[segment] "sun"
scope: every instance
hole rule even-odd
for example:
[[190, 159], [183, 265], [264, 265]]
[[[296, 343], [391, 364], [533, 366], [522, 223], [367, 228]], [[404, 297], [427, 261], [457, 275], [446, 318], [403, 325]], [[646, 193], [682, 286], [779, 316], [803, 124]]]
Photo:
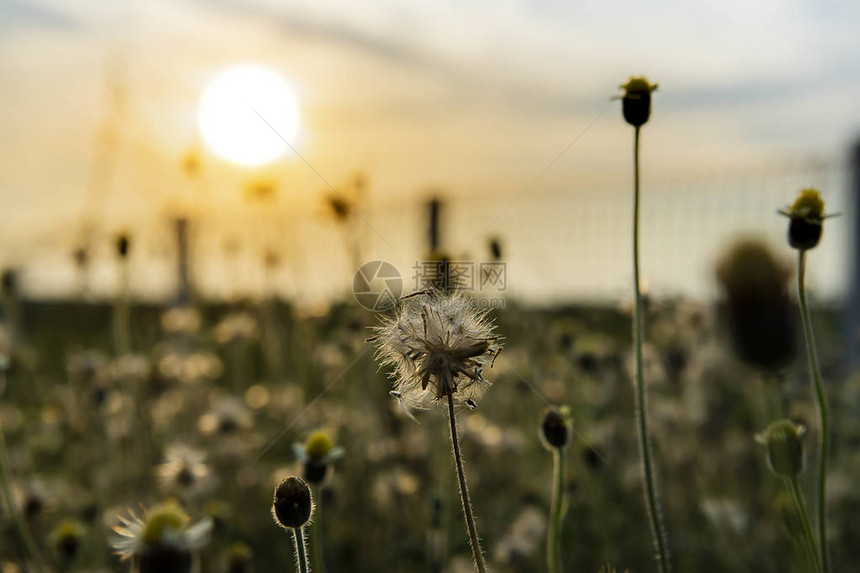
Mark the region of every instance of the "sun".
[[209, 83], [202, 96], [198, 114], [199, 129], [205, 144], [217, 155], [229, 161], [245, 166], [258, 166], [270, 163], [284, 156], [289, 147], [284, 140], [294, 145], [293, 141], [299, 131], [300, 118], [298, 105], [294, 92], [283, 78], [273, 71], [259, 65], [241, 65], [223, 71]]

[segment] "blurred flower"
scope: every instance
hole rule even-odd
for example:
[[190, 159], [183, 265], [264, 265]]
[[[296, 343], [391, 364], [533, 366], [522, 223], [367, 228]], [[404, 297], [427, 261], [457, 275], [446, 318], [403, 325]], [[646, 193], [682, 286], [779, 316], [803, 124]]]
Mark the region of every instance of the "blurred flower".
[[795, 356], [795, 322], [788, 291], [789, 269], [776, 258], [765, 244], [753, 239], [745, 239], [734, 244], [723, 256], [718, 264], [716, 274], [724, 294], [720, 309], [729, 329], [734, 349], [739, 358], [752, 367], [771, 372], [783, 370]]
[[248, 312], [243, 311], [229, 314], [214, 328], [214, 335], [216, 342], [223, 345], [238, 344], [246, 344], [257, 339], [258, 335], [258, 327], [256, 319]]
[[158, 362], [158, 372], [164, 378], [182, 383], [193, 384], [213, 381], [220, 377], [223, 371], [223, 366], [220, 359], [215, 354], [204, 352], [196, 352], [189, 354], [174, 349], [163, 355]]
[[235, 433], [252, 427], [252, 417], [250, 412], [243, 402], [233, 397], [217, 398], [207, 413], [202, 415], [198, 422], [198, 428], [201, 434], [209, 436], [217, 434], [222, 435]]
[[95, 350], [81, 350], [72, 353], [68, 358], [66, 364], [66, 368], [70, 378], [75, 381], [79, 380], [85, 383], [89, 383], [95, 380], [100, 371], [107, 361], [103, 353]]
[[392, 393], [408, 411], [413, 408], [425, 408], [431, 403], [450, 395], [462, 403], [471, 404], [489, 384], [482, 376], [484, 366], [492, 361], [501, 350], [500, 338], [494, 335], [494, 326], [487, 320], [487, 311], [475, 308], [466, 297], [459, 293], [442, 294], [432, 290], [401, 299], [394, 318], [387, 319], [381, 326], [374, 327], [375, 336], [368, 340], [377, 344], [377, 356], [382, 366], [393, 366], [394, 389]]
[[529, 506], [522, 510], [513, 522], [508, 532], [495, 546], [494, 553], [497, 560], [514, 567], [522, 567], [530, 562], [530, 557], [542, 542], [545, 536], [547, 519], [544, 512], [533, 506]]
[[206, 493], [215, 485], [215, 477], [210, 468], [205, 462], [206, 456], [204, 452], [182, 445], [173, 445], [167, 448], [165, 462], [156, 467], [156, 474], [160, 485], [167, 493], [179, 493], [193, 496]]
[[73, 562], [78, 555], [86, 532], [86, 528], [84, 524], [77, 520], [68, 519], [59, 522], [50, 535], [51, 546], [54, 552], [62, 563], [67, 564]]
[[175, 503], [169, 502], [144, 511], [142, 517], [130, 509], [127, 516], [120, 516], [120, 523], [112, 529], [117, 535], [111, 543], [115, 551], [123, 560], [132, 559], [140, 573], [189, 573], [192, 569], [194, 551], [202, 547], [208, 542], [212, 524], [207, 518], [191, 526], [189, 516]]
[[151, 371], [151, 366], [148, 358], [141, 355], [131, 354], [127, 354], [119, 357], [110, 364], [110, 374], [115, 380], [132, 382], [136, 383], [141, 382], [149, 378]]
[[201, 318], [199, 312], [191, 306], [177, 306], [170, 309], [163, 314], [161, 318], [162, 329], [169, 335], [193, 335], [199, 330], [201, 323]]
[[227, 550], [225, 557], [226, 573], [248, 573], [252, 572], [253, 554], [251, 547], [245, 543], [237, 542], [230, 545]]
[[295, 454], [304, 466], [304, 478], [310, 483], [316, 485], [323, 483], [329, 465], [343, 456], [344, 451], [342, 447], [335, 446], [328, 433], [321, 429], [312, 433], [304, 444], [294, 443], [293, 448]]

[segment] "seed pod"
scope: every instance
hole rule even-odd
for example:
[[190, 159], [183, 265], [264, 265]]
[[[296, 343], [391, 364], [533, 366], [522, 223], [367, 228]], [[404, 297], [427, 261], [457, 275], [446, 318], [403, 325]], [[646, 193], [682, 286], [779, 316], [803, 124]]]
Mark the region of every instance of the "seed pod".
[[639, 127], [645, 124], [649, 120], [651, 109], [651, 93], [658, 88], [658, 84], [652, 84], [643, 76], [639, 77], [631, 77], [626, 84], [620, 86], [624, 93], [621, 98], [622, 102], [623, 115], [627, 123], [635, 127]]
[[571, 443], [572, 425], [572, 420], [567, 406], [563, 406], [559, 408], [550, 407], [545, 410], [542, 419], [540, 436], [544, 445], [548, 449], [562, 449], [567, 447]]
[[291, 476], [283, 480], [275, 489], [272, 510], [273, 515], [277, 523], [285, 529], [300, 528], [308, 522], [312, 514], [314, 507], [310, 489], [307, 483], [299, 477]]
[[775, 475], [782, 478], [794, 478], [802, 472], [804, 465], [804, 455], [802, 439], [806, 432], [805, 427], [784, 419], [771, 423], [765, 431], [756, 436], [756, 441], [767, 447], [768, 453], [767, 457], [768, 465]]

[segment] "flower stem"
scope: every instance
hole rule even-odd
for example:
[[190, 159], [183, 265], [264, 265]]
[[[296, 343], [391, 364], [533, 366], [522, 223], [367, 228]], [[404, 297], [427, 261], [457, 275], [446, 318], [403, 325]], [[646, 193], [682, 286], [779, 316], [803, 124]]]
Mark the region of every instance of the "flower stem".
[[[44, 573], [45, 569], [40, 556], [34, 539], [20, 511], [15, 502], [11, 484], [11, 473], [7, 464], [8, 459], [4, 435], [2, 429], [2, 425], [0, 425], [0, 482], [2, 482], [2, 490], [8, 510], [24, 546], [32, 561], [33, 568], [36, 573]], [[1, 372], [0, 376], [4, 376]]]
[[547, 550], [547, 561], [549, 573], [562, 573], [561, 536], [562, 522], [565, 511], [564, 481], [565, 483], [564, 452], [563, 448], [553, 448], [554, 471], [552, 503]]
[[294, 541], [296, 549], [296, 557], [299, 573], [310, 573], [310, 567], [307, 556], [306, 540], [305, 537], [304, 527], [299, 527], [297, 528], [293, 528]]
[[457, 470], [460, 493], [470, 543], [476, 568], [479, 573], [487, 573], [487, 567], [482, 552], [476, 526], [465, 476], [459, 444], [453, 398], [450, 388], [447, 393], [450, 427], [450, 431], [456, 468]]
[[[310, 533], [311, 539], [311, 548], [314, 562], [318, 573], [325, 573], [326, 570], [322, 544], [322, 527], [321, 516], [319, 506], [317, 506], [315, 518], [312, 530]], [[321, 495], [318, 489], [317, 498]]]
[[784, 479], [786, 485], [790, 492], [804, 529], [804, 544], [809, 554], [809, 558], [813, 567], [814, 572], [822, 573], [824, 570], [822, 566], [821, 556], [816, 546], [816, 543], [809, 520], [807, 510], [801, 492], [798, 477], [794, 477]]
[[817, 483], [818, 490], [817, 513], [819, 548], [822, 567], [825, 573], [830, 573], [829, 556], [826, 529], [827, 525], [826, 488], [826, 480], [830, 441], [830, 419], [829, 408], [822, 379], [807, 300], [805, 284], [806, 250], [799, 250], [798, 279], [798, 296], [804, 331], [810, 369], [814, 382], [817, 400], [820, 428], [819, 443], [820, 447]]
[[640, 200], [639, 153], [640, 126], [635, 128], [634, 145], [634, 198], [633, 221], [633, 263], [635, 300], [633, 333], [636, 369], [636, 392], [637, 424], [645, 490], [646, 505], [657, 554], [658, 566], [661, 573], [668, 573], [670, 569], [667, 540], [661, 519], [661, 512], [658, 499], [656, 479], [646, 412], [646, 395], [644, 382], [642, 341], [643, 337], [643, 314], [640, 284], [639, 255], [639, 222]]

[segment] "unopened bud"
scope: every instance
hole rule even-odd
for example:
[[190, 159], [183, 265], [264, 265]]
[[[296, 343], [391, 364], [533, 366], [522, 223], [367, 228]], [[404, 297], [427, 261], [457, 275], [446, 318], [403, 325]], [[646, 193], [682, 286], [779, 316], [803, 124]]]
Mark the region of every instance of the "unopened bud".
[[310, 489], [307, 483], [299, 477], [292, 476], [283, 480], [275, 489], [272, 510], [273, 515], [277, 523], [285, 529], [300, 528], [308, 522], [312, 514], [314, 507]]
[[767, 457], [768, 465], [775, 475], [784, 478], [794, 478], [802, 472], [804, 464], [804, 454], [802, 441], [807, 429], [801, 425], [797, 425], [789, 420], [779, 420], [770, 424], [766, 430], [756, 436], [756, 441], [766, 447], [768, 451]]
[[540, 434], [542, 441], [547, 449], [562, 449], [568, 446], [571, 441], [572, 427], [572, 420], [568, 406], [557, 407], [550, 407], [545, 410], [541, 423]]

